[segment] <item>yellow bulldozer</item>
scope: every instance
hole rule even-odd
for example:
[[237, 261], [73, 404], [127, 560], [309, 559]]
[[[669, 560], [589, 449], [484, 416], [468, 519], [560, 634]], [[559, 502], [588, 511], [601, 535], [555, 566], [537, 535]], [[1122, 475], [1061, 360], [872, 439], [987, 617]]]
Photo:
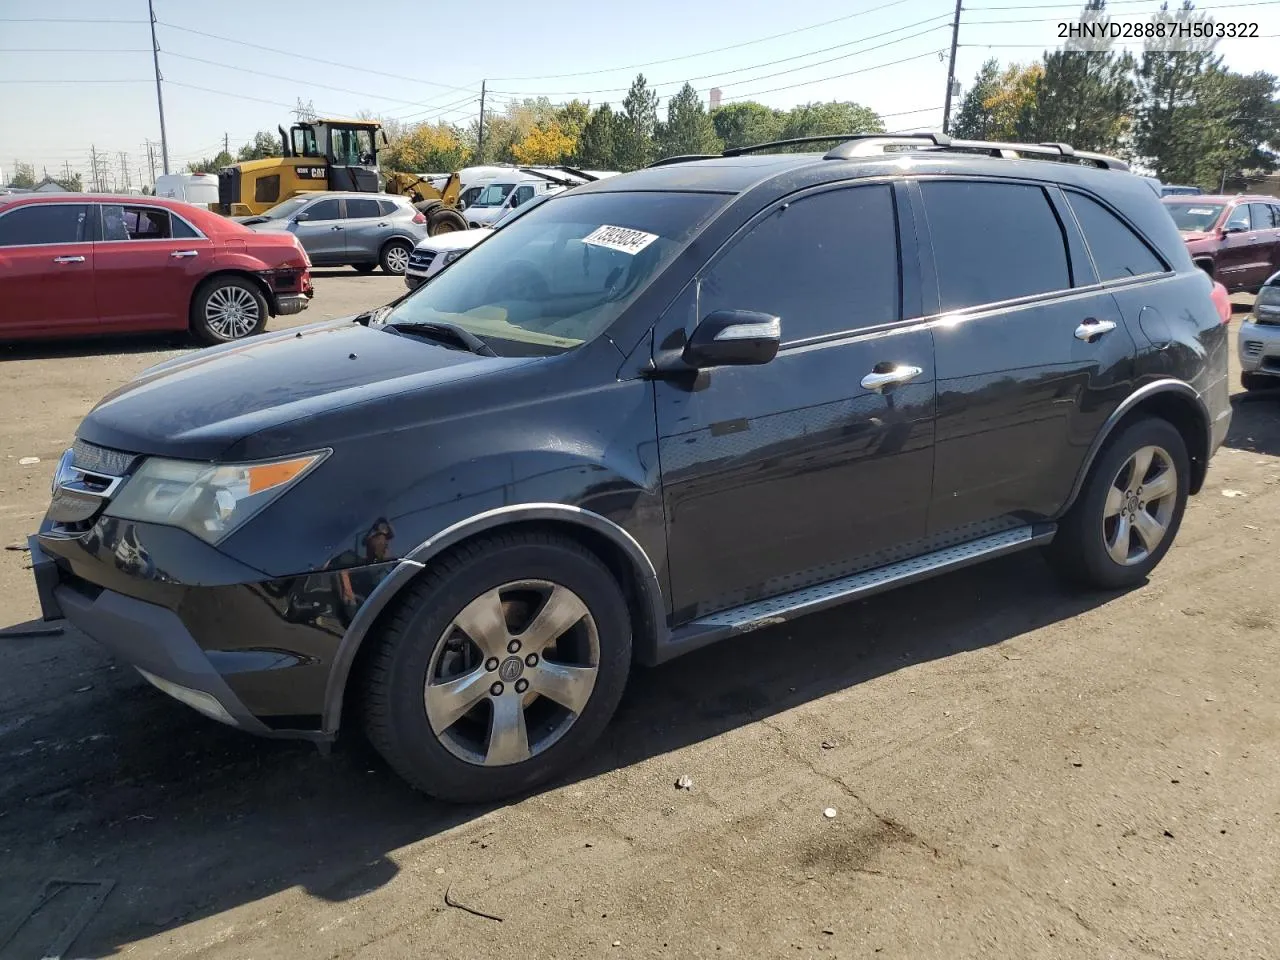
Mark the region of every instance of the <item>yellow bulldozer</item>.
[[[379, 135], [385, 145], [386, 138], [378, 121], [326, 118], [295, 123], [288, 132], [279, 126], [283, 156], [235, 163], [219, 171], [218, 202], [209, 206], [225, 216], [242, 217], [258, 215], [281, 202], [306, 193], [336, 191], [379, 193], [382, 189], [377, 160]], [[437, 190], [428, 179], [411, 174], [393, 174], [386, 183], [387, 192], [408, 195], [427, 219], [430, 235], [467, 228], [466, 219], [455, 209], [461, 184], [453, 173], [443, 190]]]
[[457, 172], [450, 174], [442, 187], [437, 187], [428, 177], [412, 173], [396, 172], [388, 176], [385, 186], [387, 193], [408, 196], [413, 204], [428, 220], [428, 231], [430, 235], [467, 229], [468, 223], [458, 209], [461, 192], [461, 180]]

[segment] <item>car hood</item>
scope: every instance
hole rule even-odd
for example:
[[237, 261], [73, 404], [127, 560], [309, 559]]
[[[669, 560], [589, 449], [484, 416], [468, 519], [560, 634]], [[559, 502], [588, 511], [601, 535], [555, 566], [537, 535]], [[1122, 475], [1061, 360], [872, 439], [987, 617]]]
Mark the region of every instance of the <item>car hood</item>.
[[292, 224], [288, 219], [273, 219], [259, 220], [253, 216], [247, 217], [235, 218], [236, 221], [256, 232], [270, 233], [277, 232], [287, 232]]
[[[191, 353], [154, 366], [100, 401], [83, 421], [76, 436], [94, 444], [130, 452], [202, 460], [217, 460], [232, 446], [252, 436], [276, 430], [275, 445], [288, 452], [292, 438], [301, 436], [300, 422], [402, 394], [417, 393], [445, 383], [503, 371], [531, 362], [531, 358], [485, 357], [345, 319], [296, 328]], [[308, 444], [297, 438], [297, 449]]]
[[1207, 240], [1212, 238], [1213, 234], [1209, 232], [1194, 230], [1180, 230], [1179, 232], [1184, 240], [1188, 242], [1193, 242]]
[[460, 249], [468, 249], [486, 237], [492, 235], [494, 231], [488, 228], [475, 229], [443, 233], [418, 242], [415, 250], [442, 252]]

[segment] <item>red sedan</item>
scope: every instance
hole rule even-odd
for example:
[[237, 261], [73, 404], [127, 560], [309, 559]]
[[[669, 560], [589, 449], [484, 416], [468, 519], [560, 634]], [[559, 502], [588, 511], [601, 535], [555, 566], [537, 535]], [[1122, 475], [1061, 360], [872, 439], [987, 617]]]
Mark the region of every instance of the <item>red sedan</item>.
[[309, 257], [291, 233], [261, 234], [200, 207], [164, 198], [91, 194], [35, 194], [0, 197], [0, 339], [8, 340], [188, 329], [206, 343], [223, 343], [261, 332], [270, 316], [293, 314], [307, 308], [312, 292]]

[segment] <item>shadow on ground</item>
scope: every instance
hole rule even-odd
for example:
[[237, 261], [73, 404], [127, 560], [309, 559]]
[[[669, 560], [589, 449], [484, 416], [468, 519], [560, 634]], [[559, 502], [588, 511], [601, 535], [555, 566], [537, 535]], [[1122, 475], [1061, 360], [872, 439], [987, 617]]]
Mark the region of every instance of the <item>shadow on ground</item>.
[[1224, 445], [1230, 448], [1268, 455], [1280, 455], [1280, 378], [1276, 378], [1274, 388], [1234, 394], [1231, 398], [1233, 409], [1232, 423]]
[[9, 342], [0, 344], [0, 362], [39, 359], [76, 358], [123, 354], [157, 353], [196, 349], [201, 345], [182, 331], [159, 334], [82, 337], [64, 340]]
[[[48, 876], [117, 880], [108, 902], [77, 943], [76, 955], [109, 953], [127, 943], [298, 885], [313, 895], [336, 903], [382, 886], [398, 873], [389, 852], [479, 816], [489, 808], [445, 806], [412, 793], [356, 740], [323, 759], [311, 745], [254, 739], [207, 721], [143, 684], [129, 668], [114, 666], [92, 642], [70, 631], [65, 637], [0, 641], [0, 668], [29, 670], [31, 685], [48, 684], [39, 696], [0, 710], [0, 850], [17, 869], [0, 871], [0, 929], [17, 914]], [[570, 776], [580, 779], [659, 755], [905, 667], [1002, 642], [1108, 601], [1114, 595], [1069, 593], [1034, 554], [1003, 559], [708, 648], [658, 669], [637, 671], [615, 720], [592, 757]]]

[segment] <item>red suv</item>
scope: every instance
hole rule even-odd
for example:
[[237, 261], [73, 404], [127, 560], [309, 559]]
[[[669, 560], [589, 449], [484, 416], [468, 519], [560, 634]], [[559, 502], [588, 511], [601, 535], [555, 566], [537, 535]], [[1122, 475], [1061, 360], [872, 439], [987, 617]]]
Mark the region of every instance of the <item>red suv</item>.
[[1273, 197], [1240, 195], [1236, 196], [1185, 196], [1167, 197], [1163, 201], [1187, 244], [1192, 259], [1230, 292], [1257, 292], [1270, 276], [1280, 268], [1280, 199]]
[[306, 308], [312, 295], [309, 258], [292, 234], [262, 235], [200, 207], [159, 197], [53, 194], [0, 197], [0, 340], [188, 329], [205, 343], [227, 342], [261, 332], [269, 316], [295, 314]]

